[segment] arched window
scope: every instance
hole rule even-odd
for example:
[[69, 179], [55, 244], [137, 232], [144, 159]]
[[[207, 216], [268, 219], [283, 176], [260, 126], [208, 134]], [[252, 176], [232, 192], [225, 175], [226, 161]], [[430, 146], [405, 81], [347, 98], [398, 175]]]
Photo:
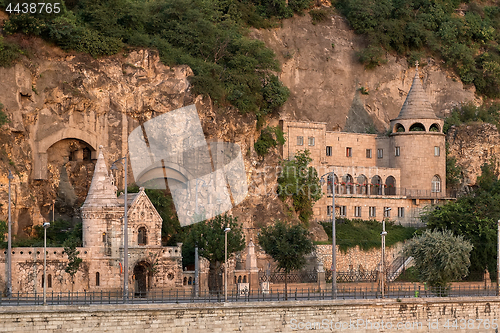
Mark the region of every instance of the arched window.
[[52, 278], [51, 274], [48, 274], [47, 277], [47, 288], [52, 288]]
[[371, 195], [382, 195], [382, 181], [380, 177], [381, 176], [375, 175], [371, 180]]
[[385, 187], [385, 195], [395, 195], [396, 193], [396, 181], [394, 177], [392, 176], [390, 176], [386, 178]]
[[409, 131], [420, 131], [425, 132], [425, 128], [423, 124], [419, 123], [415, 123], [410, 127]]
[[183, 280], [183, 285], [187, 285], [187, 277], [184, 277]]
[[95, 276], [96, 286], [100, 286], [100, 273], [98, 272], [97, 271]]
[[241, 283], [241, 276], [238, 276], [238, 283]]
[[432, 179], [432, 191], [433, 193], [437, 193], [441, 192], [441, 180], [439, 176], [437, 175], [435, 175]]
[[440, 132], [440, 128], [439, 124], [435, 123], [431, 125], [429, 129], [429, 132]]
[[247, 279], [246, 275], [244, 276], [243, 277], [243, 283], [247, 283]]
[[192, 277], [189, 277], [188, 281], [188, 285], [192, 285], [192, 280], [193, 282]]
[[394, 126], [394, 128], [393, 132], [395, 133], [396, 132], [405, 132], [405, 129], [403, 125], [398, 123]]
[[357, 193], [366, 195], [367, 193], [367, 188], [368, 184], [367, 177], [364, 175], [362, 174], [357, 177], [358, 189]]
[[332, 186], [335, 186], [332, 175], [330, 173], [327, 177], [327, 195], [331, 195], [332, 193]]
[[343, 185], [345, 188], [345, 193], [348, 194], [352, 194], [353, 192], [353, 178], [351, 175], [347, 174], [347, 175], [343, 177], [344, 184]]
[[147, 243], [147, 231], [145, 227], [140, 227], [138, 231], [138, 245], [146, 245]]

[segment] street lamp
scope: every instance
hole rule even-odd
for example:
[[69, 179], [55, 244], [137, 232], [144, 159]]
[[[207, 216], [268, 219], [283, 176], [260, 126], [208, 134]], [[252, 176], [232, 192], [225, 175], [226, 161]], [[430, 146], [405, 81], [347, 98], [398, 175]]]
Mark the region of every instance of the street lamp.
[[43, 222], [44, 234], [44, 263], [43, 282], [43, 304], [45, 307], [46, 303], [46, 293], [47, 285], [46, 266], [46, 253], [47, 255], [46, 246], [46, 238], [47, 228], [50, 227], [50, 223], [49, 222], [45, 222], [44, 224]]
[[500, 220], [498, 220], [497, 243], [497, 281], [496, 292], [497, 296], [500, 296], [500, 289], [499, 291], [500, 285]]
[[385, 229], [385, 220], [384, 218], [386, 214], [386, 212], [390, 211], [392, 209], [390, 207], [386, 207], [383, 212], [382, 221], [383, 231], [382, 229], [381, 235], [382, 249], [381, 270], [381, 294], [383, 299], [385, 291], [384, 289], [385, 271], [385, 238], [387, 234], [386, 230]]
[[228, 227], [227, 226], [224, 230], [225, 236], [225, 258], [224, 277], [224, 290], [225, 302], [227, 302], [227, 235], [228, 233], [231, 229]]
[[124, 237], [123, 235], [124, 247], [124, 252], [123, 267], [124, 271], [123, 292], [123, 300], [126, 304], [128, 300], [128, 223], [127, 218], [128, 202], [127, 193], [128, 195], [127, 188], [127, 157], [125, 156], [118, 159], [112, 163], [111, 170], [117, 170], [116, 162], [121, 163], [124, 167], [124, 224], [123, 229]]
[[11, 274], [12, 256], [11, 258], [12, 252], [12, 243], [11, 238], [12, 240], [11, 221], [11, 180], [13, 180], [13, 175], [9, 169], [8, 180], [8, 238], [7, 261], [7, 271], [6, 292], [6, 296], [11, 298], [12, 292], [12, 278]]
[[336, 264], [336, 233], [335, 210], [335, 186], [334, 182], [335, 176], [334, 170], [321, 176], [320, 181], [322, 185], [325, 182], [324, 177], [327, 176], [331, 176], [331, 181], [332, 203], [332, 208], [331, 212], [332, 218], [332, 268], [331, 266], [332, 274], [332, 298], [335, 299], [337, 298]]

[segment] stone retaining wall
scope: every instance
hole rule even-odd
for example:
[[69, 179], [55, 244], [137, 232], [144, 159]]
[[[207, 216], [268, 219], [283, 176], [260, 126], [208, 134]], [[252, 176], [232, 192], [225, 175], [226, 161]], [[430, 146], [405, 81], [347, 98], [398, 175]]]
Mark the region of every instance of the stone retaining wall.
[[307, 331], [315, 329], [315, 332], [389, 332], [393, 331], [408, 332], [494, 332], [498, 324], [500, 309], [500, 300], [494, 296], [481, 298], [420, 298], [414, 299], [358, 300], [273, 302], [229, 303], [160, 304], [92, 306], [50, 306], [0, 307], [0, 326], [2, 332], [146, 332], [170, 332], [174, 333], [199, 332], [251, 332], [259, 333]]

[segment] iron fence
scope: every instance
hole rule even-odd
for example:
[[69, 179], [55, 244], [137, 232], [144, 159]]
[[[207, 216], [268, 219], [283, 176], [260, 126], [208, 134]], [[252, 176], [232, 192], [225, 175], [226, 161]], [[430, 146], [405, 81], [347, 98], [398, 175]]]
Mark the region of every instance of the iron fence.
[[[390, 285], [385, 288], [385, 298], [398, 299], [416, 297], [485, 297], [498, 295], [496, 287], [475, 285], [463, 286], [454, 286], [450, 288], [427, 288], [415, 284], [411, 285]], [[322, 291], [317, 288], [289, 288], [285, 294], [285, 289], [270, 288], [266, 290], [261, 289], [240, 291], [236, 290], [228, 290], [228, 302], [234, 302], [300, 300], [309, 300], [332, 299], [331, 287], [326, 286]], [[190, 290], [177, 290], [159, 291], [149, 291], [144, 294], [137, 295], [132, 292], [128, 295], [127, 303], [132, 304], [161, 303], [207, 303], [224, 301], [224, 291], [200, 291], [198, 297]], [[47, 305], [64, 305], [117, 304], [124, 304], [123, 294], [119, 292], [96, 291], [94, 292], [48, 292], [46, 300]], [[350, 285], [337, 287], [336, 299], [370, 299], [381, 298], [381, 290], [377, 286], [367, 287], [360, 287]], [[0, 297], [0, 306], [43, 305], [43, 297], [41, 293], [18, 293], [12, 293], [12, 297]]]
[[[294, 271], [287, 274], [286, 278], [288, 283], [313, 283], [318, 281], [318, 273], [316, 269], [311, 270]], [[280, 271], [266, 272], [259, 270], [259, 282], [281, 283], [285, 283], [285, 276], [284, 272]]]

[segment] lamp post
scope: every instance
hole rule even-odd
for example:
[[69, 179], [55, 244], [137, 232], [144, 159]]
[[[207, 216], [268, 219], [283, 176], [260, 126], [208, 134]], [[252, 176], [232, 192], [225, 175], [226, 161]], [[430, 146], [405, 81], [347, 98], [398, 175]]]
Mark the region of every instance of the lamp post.
[[390, 211], [391, 209], [392, 208], [388, 207], [383, 210], [382, 225], [383, 229], [381, 233], [382, 250], [381, 257], [382, 257], [381, 262], [381, 294], [383, 299], [385, 296], [385, 292], [384, 288], [385, 288], [384, 284], [385, 280], [385, 237], [387, 233], [385, 229], [385, 216], [386, 212]]
[[500, 296], [500, 253], [500, 220], [498, 220], [497, 243], [497, 281], [496, 292], [497, 296]]
[[11, 273], [12, 257], [12, 243], [11, 238], [12, 240], [11, 221], [11, 183], [13, 176], [9, 169], [8, 180], [8, 238], [7, 261], [6, 294], [7, 297], [11, 297], [12, 293], [12, 277]]
[[46, 246], [46, 238], [47, 228], [50, 227], [50, 223], [49, 222], [45, 222], [43, 225], [44, 231], [44, 262], [43, 281], [43, 304], [44, 306], [47, 305], [46, 302], [46, 293], [47, 285], [46, 266], [46, 253], [47, 255]]
[[228, 227], [227, 226], [224, 230], [225, 236], [225, 258], [224, 277], [224, 297], [226, 303], [227, 301], [227, 235], [228, 233], [231, 229]]
[[111, 170], [118, 170], [115, 163], [120, 162], [124, 167], [124, 222], [123, 231], [124, 251], [123, 268], [124, 272], [123, 291], [123, 299], [124, 303], [128, 303], [128, 227], [127, 214], [128, 209], [127, 186], [127, 156], [120, 158], [112, 163]]
[[332, 298], [335, 299], [337, 298], [336, 264], [336, 233], [335, 210], [335, 186], [334, 182], [335, 176], [334, 170], [321, 176], [320, 181], [322, 184], [325, 182], [324, 177], [331, 175], [331, 181], [332, 203], [332, 208], [331, 212], [332, 218], [332, 268], [331, 266], [332, 274]]

